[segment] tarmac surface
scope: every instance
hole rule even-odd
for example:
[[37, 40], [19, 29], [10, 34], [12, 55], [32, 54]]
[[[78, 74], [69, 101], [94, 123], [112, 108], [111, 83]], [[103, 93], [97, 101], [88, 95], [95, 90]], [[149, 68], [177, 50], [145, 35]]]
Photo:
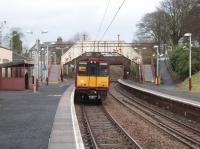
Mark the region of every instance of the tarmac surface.
[[38, 92], [34, 94], [32, 91], [25, 91], [21, 92], [13, 91], [0, 91], [0, 149], [47, 149], [54, 119], [58, 104], [63, 93], [74, 81], [70, 80], [65, 83], [62, 83], [48, 86], [44, 86], [40, 88]]

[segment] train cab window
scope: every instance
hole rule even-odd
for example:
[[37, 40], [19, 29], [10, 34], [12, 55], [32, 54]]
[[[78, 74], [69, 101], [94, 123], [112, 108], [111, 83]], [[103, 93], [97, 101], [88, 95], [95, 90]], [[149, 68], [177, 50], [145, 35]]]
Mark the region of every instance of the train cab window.
[[106, 63], [99, 63], [99, 75], [102, 76], [108, 75], [108, 64]]
[[96, 76], [97, 74], [97, 63], [95, 62], [89, 62], [88, 65], [88, 75], [91, 76]]
[[87, 76], [87, 63], [85, 62], [80, 62], [78, 68], [78, 74], [81, 76]]

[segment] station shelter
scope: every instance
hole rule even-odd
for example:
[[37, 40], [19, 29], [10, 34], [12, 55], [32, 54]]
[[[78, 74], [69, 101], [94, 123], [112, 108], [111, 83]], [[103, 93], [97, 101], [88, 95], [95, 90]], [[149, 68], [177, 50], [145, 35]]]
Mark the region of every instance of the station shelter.
[[20, 91], [23, 91], [27, 89], [32, 89], [33, 87], [33, 80], [32, 73], [34, 64], [30, 61], [24, 60], [19, 60], [21, 61], [17, 61], [0, 64], [0, 90]]

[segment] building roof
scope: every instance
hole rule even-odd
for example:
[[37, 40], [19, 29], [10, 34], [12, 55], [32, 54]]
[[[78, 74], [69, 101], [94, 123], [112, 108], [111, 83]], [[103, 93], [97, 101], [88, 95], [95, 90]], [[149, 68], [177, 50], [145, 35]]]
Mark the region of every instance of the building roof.
[[0, 64], [0, 68], [14, 67], [18, 67], [25, 66], [25, 67], [32, 66], [34, 65], [32, 61], [22, 60], [17, 60], [19, 61], [15, 61], [6, 63]]
[[3, 49], [11, 51], [11, 49], [1, 46], [0, 45], [0, 50], [2, 48]]
[[29, 60], [29, 58], [21, 55], [17, 53], [13, 52], [13, 61], [25, 60]]

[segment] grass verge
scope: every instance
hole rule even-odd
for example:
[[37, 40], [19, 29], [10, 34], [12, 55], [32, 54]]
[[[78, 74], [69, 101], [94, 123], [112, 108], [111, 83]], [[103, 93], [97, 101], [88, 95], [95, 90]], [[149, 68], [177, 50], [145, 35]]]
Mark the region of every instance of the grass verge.
[[[192, 76], [192, 92], [199, 92], [200, 94], [200, 70], [199, 72], [193, 75]], [[186, 79], [181, 83], [178, 85], [178, 88], [185, 91], [188, 91], [188, 87], [189, 83], [188, 82], [188, 78]]]

